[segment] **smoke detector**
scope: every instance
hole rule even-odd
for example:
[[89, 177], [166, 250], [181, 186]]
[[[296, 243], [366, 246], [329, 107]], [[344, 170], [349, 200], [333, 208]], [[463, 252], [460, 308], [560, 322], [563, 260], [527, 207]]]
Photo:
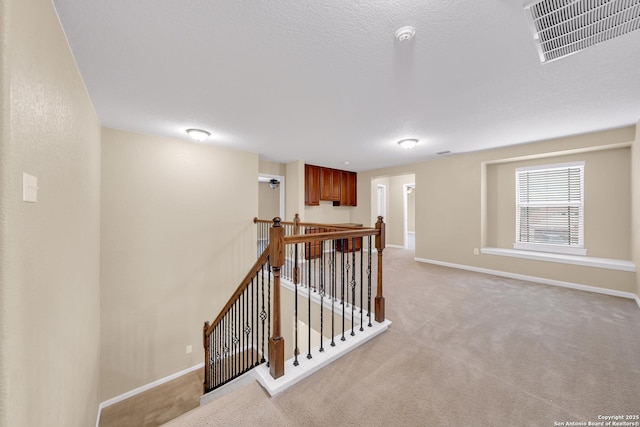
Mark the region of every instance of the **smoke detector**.
[[396, 31], [395, 34], [395, 38], [400, 42], [406, 42], [412, 40], [415, 35], [415, 28], [411, 26], [404, 26]]

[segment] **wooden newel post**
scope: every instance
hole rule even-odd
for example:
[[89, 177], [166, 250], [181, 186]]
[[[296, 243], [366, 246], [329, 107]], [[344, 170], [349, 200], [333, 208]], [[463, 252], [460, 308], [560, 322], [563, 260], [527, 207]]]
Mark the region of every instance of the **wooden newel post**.
[[270, 231], [270, 263], [274, 279], [273, 294], [273, 334], [269, 341], [269, 357], [270, 373], [273, 378], [276, 379], [284, 375], [284, 340], [281, 334], [281, 313], [280, 290], [280, 282], [281, 268], [284, 264], [284, 229], [281, 224], [281, 220], [278, 216], [273, 219], [273, 225]]
[[204, 322], [203, 331], [204, 358], [204, 369], [205, 369], [203, 385], [203, 394], [207, 394], [209, 390], [208, 386], [211, 374], [211, 369], [209, 359], [210, 361], [210, 356], [209, 347], [210, 349], [209, 340], [209, 334], [207, 333], [210, 325], [208, 321]]
[[383, 251], [385, 247], [386, 236], [385, 235], [385, 224], [382, 216], [378, 216], [378, 220], [375, 227], [380, 232], [376, 235], [375, 242], [378, 255], [377, 290], [377, 294], [375, 298], [375, 320], [382, 323], [385, 319], [385, 300], [383, 296]]

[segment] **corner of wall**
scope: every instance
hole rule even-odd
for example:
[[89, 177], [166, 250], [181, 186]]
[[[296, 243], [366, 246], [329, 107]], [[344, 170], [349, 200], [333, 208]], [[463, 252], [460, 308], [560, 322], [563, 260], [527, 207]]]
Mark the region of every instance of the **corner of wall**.
[[285, 212], [286, 220], [291, 221], [296, 213], [299, 214], [300, 219], [304, 221], [305, 206], [304, 203], [304, 194], [305, 176], [304, 161], [298, 160], [285, 164], [285, 178], [287, 183], [285, 199]]
[[[631, 251], [632, 255], [632, 259], [636, 267], [640, 266], [640, 118], [636, 124], [635, 139], [631, 149], [631, 172], [632, 176], [631, 189], [632, 201], [631, 205], [632, 209], [632, 238], [631, 242], [632, 246]], [[636, 271], [636, 295], [640, 298], [640, 272]]]
[[[7, 75], [5, 50], [7, 26], [6, 24], [5, 1], [0, 0], [0, 342], [6, 343], [7, 334], [6, 327], [6, 284], [4, 263], [6, 259], [5, 236], [6, 218], [4, 198], [5, 191], [4, 189], [6, 165], [6, 157], [4, 154], [5, 143], [7, 135], [8, 99], [6, 87], [6, 75]], [[7, 425], [7, 410], [8, 400], [6, 384], [7, 380], [5, 358], [5, 353], [7, 350], [7, 346], [3, 344], [0, 348], [0, 425]]]

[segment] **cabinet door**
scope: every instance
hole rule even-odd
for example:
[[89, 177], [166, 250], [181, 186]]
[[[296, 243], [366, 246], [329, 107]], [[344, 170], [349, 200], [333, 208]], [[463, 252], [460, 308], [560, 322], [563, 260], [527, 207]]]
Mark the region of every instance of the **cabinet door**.
[[315, 206], [319, 206], [320, 196], [320, 168], [316, 166], [310, 165], [305, 165], [305, 205]]
[[357, 174], [354, 172], [342, 171], [341, 176], [341, 190], [340, 205], [345, 206], [357, 206]]
[[341, 171], [327, 168], [320, 168], [320, 200], [333, 201], [340, 201], [341, 185]]

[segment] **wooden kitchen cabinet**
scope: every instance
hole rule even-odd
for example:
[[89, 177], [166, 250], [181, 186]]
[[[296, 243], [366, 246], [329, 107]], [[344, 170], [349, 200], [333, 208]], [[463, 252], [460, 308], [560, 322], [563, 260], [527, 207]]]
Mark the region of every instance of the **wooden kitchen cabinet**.
[[310, 165], [305, 164], [305, 205], [312, 206], [318, 206], [320, 203], [320, 167], [316, 166]]
[[320, 200], [340, 202], [341, 184], [341, 171], [339, 170], [327, 168], [320, 168]]
[[339, 202], [334, 202], [334, 205], [347, 206], [357, 206], [357, 174], [354, 172], [345, 171], [341, 171], [341, 193]]
[[319, 206], [321, 201], [332, 201], [334, 206], [357, 206], [357, 174], [353, 172], [305, 164], [305, 205], [310, 206]]

